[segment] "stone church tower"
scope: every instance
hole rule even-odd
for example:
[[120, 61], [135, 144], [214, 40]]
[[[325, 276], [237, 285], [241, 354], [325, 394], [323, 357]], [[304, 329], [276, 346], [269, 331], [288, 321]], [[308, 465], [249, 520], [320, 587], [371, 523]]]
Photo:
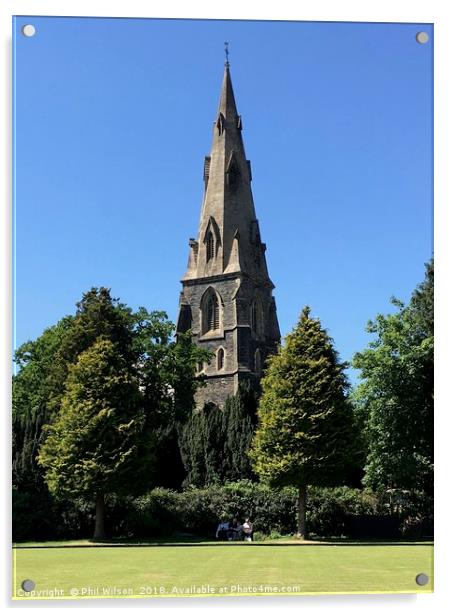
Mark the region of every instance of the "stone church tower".
[[237, 112], [228, 63], [226, 62], [217, 117], [213, 126], [213, 141], [210, 155], [204, 160], [204, 195], [197, 238], [189, 241], [190, 250], [187, 270], [182, 280], [177, 333], [191, 329], [194, 341], [199, 345], [213, 351], [215, 355], [210, 364], [198, 367], [198, 374], [206, 374], [207, 385], [199, 390], [196, 401], [198, 409], [206, 402], [211, 402], [222, 408], [227, 396], [236, 393], [240, 381], [249, 380], [257, 388], [265, 359], [271, 353], [275, 352], [280, 341], [280, 332], [277, 318], [275, 300], [272, 293], [274, 286], [269, 277], [265, 257], [266, 246], [261, 240], [251, 189], [251, 166], [246, 157], [242, 137], [242, 118]]

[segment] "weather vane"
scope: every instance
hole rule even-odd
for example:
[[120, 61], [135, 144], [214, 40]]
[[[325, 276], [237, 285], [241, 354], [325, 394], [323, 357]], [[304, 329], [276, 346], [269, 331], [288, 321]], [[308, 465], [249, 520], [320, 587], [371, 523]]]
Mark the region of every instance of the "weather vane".
[[227, 66], [229, 66], [229, 48], [228, 50], [229, 43], [227, 42], [224, 43], [225, 47], [226, 63]]

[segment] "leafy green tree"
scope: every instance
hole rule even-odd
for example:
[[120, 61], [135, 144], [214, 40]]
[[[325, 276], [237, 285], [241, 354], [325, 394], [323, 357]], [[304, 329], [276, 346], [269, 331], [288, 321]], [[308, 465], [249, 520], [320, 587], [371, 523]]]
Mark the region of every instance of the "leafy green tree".
[[365, 350], [355, 355], [354, 366], [361, 370], [361, 381], [354, 394], [357, 407], [366, 425], [367, 455], [364, 483], [381, 493], [395, 494], [402, 491], [414, 492], [421, 491], [427, 496], [426, 502], [432, 503], [433, 483], [433, 308], [434, 267], [432, 261], [426, 264], [425, 280], [416, 288], [407, 306], [393, 298], [392, 302], [397, 309], [395, 313], [387, 315], [378, 314], [368, 325], [367, 330], [376, 337]]
[[13, 378], [12, 405], [12, 430], [13, 458], [12, 463], [13, 485], [21, 491], [45, 492], [45, 486], [42, 480], [42, 473], [36, 463], [36, 457], [41, 440], [42, 426], [50, 420], [55, 406], [55, 399], [60, 399], [64, 388], [64, 381], [61, 377], [61, 371], [55, 360], [57, 352], [73, 321], [73, 317], [65, 317], [54, 326], [45, 330], [37, 340], [27, 342], [19, 347], [15, 354], [15, 361], [18, 371]]
[[51, 421], [60, 408], [69, 366], [76, 362], [79, 354], [86, 350], [102, 335], [116, 343], [118, 351], [132, 363], [139, 356], [134, 347], [143, 345], [147, 328], [152, 330], [156, 320], [162, 321], [161, 313], [146, 314], [146, 320], [141, 309], [135, 315], [128, 307], [111, 297], [109, 290], [102, 287], [92, 289], [83, 295], [82, 300], [78, 302], [75, 316], [67, 316], [60, 320], [56, 325], [45, 330], [37, 340], [24, 343], [15, 352], [15, 362], [18, 370], [13, 379], [13, 484], [22, 490], [41, 491], [43, 483], [42, 478], [42, 471], [36, 464], [36, 455], [42, 440], [42, 426]]
[[152, 434], [147, 427], [137, 376], [118, 351], [117, 346], [107, 339], [100, 338], [88, 350], [80, 354], [76, 364], [70, 367], [65, 391], [60, 408], [53, 423], [44, 427], [46, 437], [40, 449], [38, 463], [44, 468], [46, 481], [51, 492], [59, 498], [70, 500], [82, 496], [96, 503], [96, 520], [94, 537], [98, 539], [105, 537], [104, 521], [105, 496], [111, 493], [131, 493], [135, 482], [146, 477], [145, 468], [151, 464], [152, 448]]
[[16, 350], [15, 359], [18, 370], [13, 379], [13, 482], [22, 503], [27, 496], [31, 504], [38, 499], [43, 508], [54, 511], [53, 501], [43, 477], [43, 468], [36, 463], [36, 457], [44, 439], [43, 426], [53, 422], [60, 411], [69, 373], [82, 353], [90, 349], [100, 337], [113, 343], [118, 354], [138, 379], [141, 395], [141, 402], [149, 429], [153, 431], [153, 444], [155, 452], [164, 452], [174, 465], [150, 465], [143, 471], [152, 485], [168, 485], [179, 487], [183, 477], [183, 470], [179, 455], [175, 422], [185, 420], [192, 410], [194, 392], [201, 383], [194, 378], [196, 361], [204, 361], [206, 353], [191, 343], [189, 335], [181, 336], [177, 343], [173, 340], [174, 326], [163, 312], [148, 312], [144, 307], [134, 311], [111, 296], [109, 289], [101, 287], [89, 290], [77, 304], [76, 315], [66, 317], [44, 332], [37, 340], [27, 342]]
[[104, 287], [94, 288], [83, 294], [82, 298], [76, 305], [76, 313], [73, 324], [64, 340], [64, 344], [59, 348], [59, 355], [69, 364], [75, 363], [79, 354], [90, 347], [100, 336], [112, 341], [125, 359], [134, 359], [134, 349], [132, 344], [134, 327], [138, 319], [131, 309], [111, 296], [110, 290]]
[[332, 340], [322, 328], [319, 320], [311, 317], [309, 308], [305, 307], [295, 328], [286, 338], [285, 345], [274, 355], [269, 358], [262, 384], [262, 393], [258, 409], [258, 426], [250, 452], [254, 467], [259, 477], [273, 487], [293, 486], [298, 488], [298, 536], [306, 538], [306, 495], [308, 486], [335, 486], [344, 481], [348, 468], [356, 456], [356, 427], [351, 406], [347, 398], [348, 382], [344, 371], [346, 364], [340, 362]]
[[[191, 416], [194, 409], [194, 398], [196, 390], [204, 385], [204, 379], [194, 377], [197, 364], [211, 359], [211, 354], [192, 343], [191, 333], [187, 332], [183, 334], [178, 334], [177, 343], [171, 345], [164, 359], [157, 364], [157, 369], [152, 371], [148, 377], [151, 383], [155, 383], [156, 378], [160, 379], [166, 396], [166, 405], [161, 405], [162, 409], [156, 416], [154, 431], [156, 438], [156, 457], [159, 461], [154, 480], [155, 485], [163, 487], [180, 488], [186, 476], [186, 471], [183, 461], [180, 443], [184, 425]], [[196, 423], [196, 416], [192, 423]], [[195, 432], [199, 431], [196, 426]]]

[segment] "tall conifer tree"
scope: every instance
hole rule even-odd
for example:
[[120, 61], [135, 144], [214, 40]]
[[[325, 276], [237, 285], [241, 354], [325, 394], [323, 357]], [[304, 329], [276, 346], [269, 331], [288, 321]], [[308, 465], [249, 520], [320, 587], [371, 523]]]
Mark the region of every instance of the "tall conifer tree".
[[71, 501], [80, 495], [96, 503], [96, 520], [94, 538], [101, 539], [105, 537], [104, 520], [105, 496], [111, 493], [131, 493], [134, 479], [146, 480], [145, 468], [149, 465], [152, 454], [152, 433], [142, 406], [138, 379], [111, 341], [99, 337], [97, 342], [79, 356], [77, 363], [70, 368], [62, 403], [54, 422], [43, 427], [47, 437], [40, 449], [38, 461], [45, 471], [45, 479], [50, 491], [58, 497]]
[[227, 398], [223, 410], [211, 404], [206, 404], [202, 410], [195, 411], [181, 429], [180, 438], [181, 455], [186, 471], [185, 485], [202, 486], [243, 479], [250, 479], [254, 476], [248, 454], [257, 421], [256, 413], [257, 397], [249, 385], [241, 383], [237, 393]]
[[223, 415], [224, 451], [224, 480], [235, 481], [254, 477], [248, 453], [257, 424], [257, 402], [258, 398], [255, 392], [247, 382], [239, 384], [238, 392], [233, 396], [229, 396], [226, 400]]
[[355, 427], [352, 410], [347, 398], [348, 382], [344, 371], [346, 364], [340, 362], [332, 340], [322, 328], [319, 320], [311, 317], [309, 308], [305, 307], [294, 330], [287, 336], [285, 346], [280, 349], [279, 353], [269, 358], [262, 384], [263, 391], [258, 408], [258, 425], [251, 452], [255, 470], [262, 479], [274, 487], [293, 486], [298, 487], [298, 535], [303, 539], [306, 535], [306, 494], [308, 485], [322, 486], [335, 485], [344, 480], [348, 467], [355, 455]]

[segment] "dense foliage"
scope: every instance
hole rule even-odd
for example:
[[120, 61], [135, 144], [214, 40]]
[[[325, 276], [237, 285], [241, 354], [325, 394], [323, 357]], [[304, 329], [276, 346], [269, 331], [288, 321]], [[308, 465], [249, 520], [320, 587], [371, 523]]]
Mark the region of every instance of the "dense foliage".
[[374, 335], [374, 339], [365, 350], [355, 355], [354, 366], [361, 370], [362, 382], [355, 391], [355, 402], [364, 421], [368, 449], [364, 481], [366, 485], [384, 494], [394, 511], [415, 499], [418, 503], [418, 511], [431, 512], [433, 491], [433, 301], [434, 270], [433, 261], [426, 265], [425, 280], [416, 288], [407, 306], [394, 298], [393, 303], [397, 310], [393, 314], [377, 316], [368, 326], [368, 331]]
[[45, 470], [45, 480], [52, 494], [68, 500], [81, 496], [92, 499], [98, 505], [95, 537], [104, 537], [103, 510], [105, 495], [111, 493], [133, 492], [135, 482], [142, 483], [145, 490], [148, 486], [147, 470], [155, 464], [152, 445], [153, 437], [152, 426], [147, 419], [142, 402], [137, 375], [118, 351], [117, 346], [107, 339], [99, 338], [90, 348], [79, 355], [76, 363], [70, 367], [61, 406], [53, 422], [44, 426], [45, 437], [38, 456], [38, 462]]
[[[115, 357], [122, 367], [135, 381], [135, 389], [140, 393], [131, 397], [136, 407], [132, 413], [134, 417], [141, 416], [148, 434], [153, 431], [164, 440], [174, 421], [181, 421], [192, 412], [194, 392], [199, 383], [194, 377], [196, 363], [207, 358], [206, 353], [192, 344], [189, 335], [181, 336], [177, 344], [170, 339], [175, 328], [163, 312], [149, 312], [142, 308], [135, 312], [111, 296], [109, 290], [104, 288], [92, 288], [77, 305], [76, 315], [65, 318], [35, 341], [26, 343], [17, 350], [15, 357], [19, 370], [13, 381], [13, 484], [24, 499], [37, 500], [44, 506], [50, 503], [47, 484], [56, 492], [56, 482], [51, 477], [49, 469], [55, 467], [57, 438], [50, 441], [54, 447], [53, 458], [47, 446], [45, 457], [54, 461], [49, 465], [36, 466], [36, 458], [48, 432], [42, 432], [45, 424], [63, 425], [62, 413], [68, 417], [74, 411], [77, 400], [76, 389], [83, 385], [74, 383], [74, 369], [83, 354], [91, 350], [101, 341], [110, 344], [114, 350], [109, 356], [112, 362]], [[101, 376], [92, 369], [83, 386], [85, 393], [96, 382], [101, 382], [107, 393], [106, 372]], [[157, 464], [148, 464], [144, 478], [139, 478], [150, 487], [156, 483], [159, 468]], [[154, 438], [155, 447], [161, 446], [161, 442]], [[45, 483], [42, 469], [47, 469]], [[69, 491], [65, 491], [65, 497], [69, 497]]]
[[[296, 533], [297, 492], [295, 488], [270, 489], [268, 485], [246, 481], [196, 488], [190, 488], [181, 492], [165, 488], [155, 488], [143, 495], [134, 497], [107, 496], [106, 531], [109, 536], [128, 538], [174, 537], [179, 540], [190, 538], [188, 533], [213, 540], [219, 519], [237, 516], [240, 520], [249, 515], [256, 531], [256, 538], [290, 535]], [[433, 535], [431, 525], [420, 524], [414, 517], [419, 504], [414, 500], [395, 516], [391, 516], [387, 503], [381, 501], [379, 495], [371, 491], [348, 487], [320, 488], [311, 486], [307, 496], [307, 530], [312, 536], [363, 538], [378, 537], [386, 539], [402, 536], [414, 538]], [[92, 504], [81, 497], [70, 504], [55, 501], [50, 509], [30, 508], [19, 493], [14, 489], [13, 499], [14, 541], [33, 540], [86, 538], [92, 530], [94, 515]]]
[[189, 331], [173, 342], [174, 327], [163, 312], [134, 311], [111, 296], [107, 288], [94, 288], [83, 295], [74, 315], [68, 316], [16, 350], [17, 373], [13, 379], [13, 540], [86, 537], [97, 520], [96, 534], [102, 537], [104, 512], [107, 534], [132, 537], [191, 533], [211, 537], [220, 518], [251, 516], [258, 536], [285, 534], [332, 536], [419, 536], [432, 534], [433, 488], [433, 262], [427, 264], [425, 281], [417, 287], [407, 305], [393, 299], [396, 310], [392, 315], [378, 315], [367, 328], [375, 337], [367, 349], [355, 355], [354, 366], [361, 370], [362, 381], [350, 397], [347, 379], [332, 340], [306, 307], [284, 347], [267, 361], [260, 402], [251, 388], [242, 383], [237, 393], [226, 400], [223, 410], [211, 405], [195, 411], [194, 397], [203, 380], [194, 378], [197, 362], [209, 361], [210, 355], [193, 344]]
[[248, 384], [241, 384], [237, 393], [227, 398], [223, 409], [209, 404], [202, 409], [195, 411], [181, 428], [180, 445], [182, 458], [186, 472], [184, 485], [199, 487], [242, 479], [253, 478], [253, 474], [248, 454], [256, 423], [257, 397]]
[[307, 306], [302, 312], [298, 323], [278, 353], [269, 359], [266, 372], [262, 382], [263, 391], [258, 410], [259, 424], [255, 435], [251, 452], [256, 471], [262, 480], [275, 487], [294, 486], [299, 489], [299, 514], [298, 531], [301, 537], [305, 535], [306, 487], [310, 485], [321, 486], [336, 485], [344, 482], [349, 468], [356, 459], [357, 431], [351, 406], [347, 397], [348, 384], [344, 370], [346, 365], [340, 362], [332, 341], [318, 320], [310, 316], [310, 311]]
[[41, 470], [37, 465], [36, 458], [41, 440], [42, 426], [51, 420], [55, 410], [59, 405], [63, 391], [66, 374], [65, 366], [56, 360], [58, 352], [63, 340], [73, 323], [73, 317], [66, 317], [53, 327], [46, 329], [35, 342], [30, 341], [20, 346], [14, 356], [19, 373], [13, 377], [12, 413], [13, 475], [13, 485], [23, 490], [45, 491]]
[[[213, 538], [220, 519], [236, 517], [242, 520], [249, 515], [256, 531], [262, 536], [290, 535], [296, 533], [297, 489], [289, 487], [276, 490], [264, 484], [260, 484], [249, 481], [240, 481], [217, 486], [210, 486], [203, 488], [192, 488], [181, 493], [162, 489], [156, 489], [132, 501], [126, 519], [126, 532], [136, 537], [161, 536], [179, 532], [189, 532], [200, 536]], [[351, 528], [350, 517], [360, 515], [374, 515], [379, 513], [378, 503], [373, 493], [351, 488], [313, 488], [308, 493], [308, 510], [307, 523], [309, 531], [315, 535], [328, 536], [347, 536]]]

